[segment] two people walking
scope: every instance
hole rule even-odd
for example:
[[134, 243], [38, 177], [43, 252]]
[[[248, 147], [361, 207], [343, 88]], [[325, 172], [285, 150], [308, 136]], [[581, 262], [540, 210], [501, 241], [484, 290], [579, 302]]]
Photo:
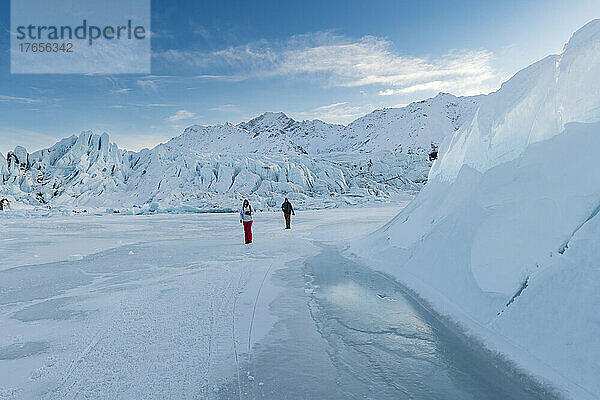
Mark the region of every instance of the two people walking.
[[[252, 227], [254, 210], [247, 199], [243, 203], [242, 207], [240, 211], [240, 223], [242, 223], [244, 228], [245, 244], [252, 243]], [[284, 214], [285, 224], [285, 229], [291, 229], [291, 215], [296, 215], [292, 205], [288, 199], [289, 198], [285, 198], [284, 202], [282, 203], [281, 208]]]

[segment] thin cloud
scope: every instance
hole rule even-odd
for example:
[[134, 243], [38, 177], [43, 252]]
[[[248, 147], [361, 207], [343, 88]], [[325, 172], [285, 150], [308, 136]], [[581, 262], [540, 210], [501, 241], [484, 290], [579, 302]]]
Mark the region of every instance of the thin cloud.
[[220, 75], [200, 74], [202, 75], [197, 75], [193, 77], [194, 79], [205, 80], [227, 81], [238, 82], [236, 81], [241, 81], [247, 79], [247, 78], [243, 76], [231, 75]]
[[142, 78], [144, 79], [156, 80], [161, 79], [167, 79], [174, 78], [174, 76], [170, 75], [147, 75]]
[[154, 75], [150, 74], [143, 77], [137, 80], [136, 79], [136, 84], [143, 89], [147, 90], [154, 91], [158, 90], [159, 83], [164, 82], [169, 82], [173, 83], [178, 81], [180, 78], [176, 76], [170, 75]]
[[[418, 85], [427, 85], [431, 87], [450, 88], [457, 90], [456, 95], [465, 95], [464, 91], [482, 93], [497, 89], [503, 77], [496, 72], [492, 65], [494, 54], [486, 49], [470, 50], [454, 50], [437, 57], [420, 57], [400, 55], [389, 40], [373, 36], [367, 36], [357, 39], [325, 32], [293, 36], [285, 42], [258, 41], [239, 46], [234, 46], [211, 52], [203, 52], [172, 50], [156, 53], [155, 57], [167, 62], [201, 69], [208, 73], [198, 76], [207, 79], [224, 79], [225, 75], [239, 79], [266, 78], [277, 76], [301, 77], [322, 80], [325, 86], [340, 87], [361, 87], [371, 85], [388, 86], [388, 90], [382, 89], [380, 95], [390, 95], [420, 90]], [[210, 74], [209, 71], [227, 71], [229, 74]]]
[[163, 107], [175, 107], [178, 105], [166, 103], [153, 103], [143, 104], [136, 103], [138, 104], [133, 104], [137, 107], [146, 107], [150, 108]]
[[138, 80], [136, 81], [137, 85], [141, 87], [142, 89], [156, 91], [158, 88], [158, 86], [154, 80], [150, 79], [144, 79], [142, 80]]
[[110, 105], [110, 108], [119, 109], [144, 108], [163, 108], [174, 107], [178, 107], [180, 106], [176, 104], [162, 103], [129, 103], [127, 104], [116, 104]]
[[25, 97], [16, 97], [12, 96], [0, 95], [0, 102], [7, 103], [15, 103], [28, 104], [37, 103], [41, 100]]
[[426, 92], [447, 92], [460, 95], [474, 95], [481, 94], [480, 78], [468, 78], [461, 79], [447, 80], [448, 81], [439, 80], [416, 84], [397, 89], [379, 90], [378, 95], [382, 96], [405, 95]]
[[294, 117], [301, 119], [318, 119], [327, 122], [345, 124], [350, 122], [361, 116], [373, 111], [374, 107], [370, 104], [358, 106], [352, 105], [347, 102], [340, 102], [317, 107], [307, 112], [301, 112], [293, 113]]
[[225, 104], [218, 106], [210, 108], [209, 109], [210, 111], [227, 112], [239, 112], [240, 110], [239, 106], [235, 104]]
[[335, 103], [319, 107], [315, 110], [320, 110], [325, 111], [323, 110], [328, 110], [341, 107], [342, 106], [348, 104], [348, 102], [342, 102], [338, 103]]
[[207, 28], [202, 25], [194, 25], [192, 28], [192, 33], [200, 36], [204, 41], [209, 42], [212, 38], [212, 36], [210, 32]]
[[389, 96], [397, 94], [399, 94], [398, 91], [398, 90], [391, 89], [387, 89], [385, 90], [380, 90], [378, 93], [378, 95], [383, 96]]
[[179, 110], [174, 114], [166, 118], [167, 121], [171, 122], [175, 122], [184, 120], [188, 120], [193, 118], [197, 115], [195, 113], [182, 109], [183, 110]]

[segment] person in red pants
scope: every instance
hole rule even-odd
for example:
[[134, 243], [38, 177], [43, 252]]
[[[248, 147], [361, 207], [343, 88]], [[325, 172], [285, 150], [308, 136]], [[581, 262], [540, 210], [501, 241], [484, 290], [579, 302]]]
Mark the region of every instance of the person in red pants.
[[245, 236], [245, 244], [252, 243], [252, 233], [251, 229], [253, 220], [253, 213], [254, 211], [250, 205], [248, 200], [244, 200], [242, 208], [240, 212], [240, 223], [244, 223], [243, 224]]

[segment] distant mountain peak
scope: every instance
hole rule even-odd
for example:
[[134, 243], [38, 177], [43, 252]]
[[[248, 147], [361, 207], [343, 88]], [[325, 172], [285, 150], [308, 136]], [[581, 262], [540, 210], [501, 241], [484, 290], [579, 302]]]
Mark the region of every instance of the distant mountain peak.
[[253, 125], [269, 123], [275, 123], [284, 121], [286, 122], [290, 120], [296, 122], [292, 118], [288, 117], [285, 113], [281, 112], [264, 112], [258, 116], [253, 118], [246, 122], [243, 122], [237, 125]]

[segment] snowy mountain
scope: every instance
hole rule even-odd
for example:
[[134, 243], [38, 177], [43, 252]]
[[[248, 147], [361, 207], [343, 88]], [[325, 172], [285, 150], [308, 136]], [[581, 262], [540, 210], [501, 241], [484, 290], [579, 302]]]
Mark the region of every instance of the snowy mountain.
[[247, 122], [210, 126], [201, 126], [197, 125], [187, 128], [181, 136], [175, 138], [171, 141], [177, 145], [192, 146], [195, 151], [225, 153], [252, 153], [319, 154], [335, 152], [358, 152], [391, 151], [407, 154], [421, 154], [428, 153], [437, 148], [445, 136], [455, 131], [465, 122], [472, 118], [482, 96], [464, 97], [456, 97], [450, 94], [440, 93], [436, 97], [411, 104], [402, 108], [391, 108], [375, 111], [356, 120], [347, 126], [326, 123], [320, 120], [304, 121], [297, 121], [282, 113], [267, 112]]
[[600, 347], [597, 312], [600, 306], [600, 276], [598, 270], [600, 231], [600, 182], [597, 171], [597, 152], [600, 145], [600, 20], [594, 20], [575, 33], [560, 55], [547, 57], [518, 73], [494, 93], [480, 99], [480, 106], [473, 118], [445, 140], [429, 176], [429, 182], [410, 205], [365, 242], [356, 244], [355, 251], [406, 283], [439, 310], [459, 321], [494, 350], [507, 354], [521, 366], [556, 384], [572, 398], [600, 398]]
[[342, 151], [353, 151], [370, 152], [380, 149], [406, 153], [428, 153], [437, 148], [446, 135], [439, 136], [441, 132], [454, 132], [466, 122], [471, 120], [483, 96], [462, 97], [458, 98], [448, 93], [440, 93], [436, 97], [411, 104], [402, 108], [391, 108], [375, 111], [354, 121], [343, 130], [341, 141], [345, 145]]
[[18, 147], [0, 160], [0, 195], [14, 205], [42, 205], [67, 209], [182, 209], [236, 209], [241, 199], [249, 197], [258, 208], [274, 208], [285, 195], [301, 207], [316, 208], [358, 204], [373, 200], [386, 201], [392, 198], [410, 196], [421, 188], [426, 180], [430, 165], [428, 154], [439, 145], [443, 137], [451, 134], [473, 114], [479, 98], [458, 98], [444, 93], [434, 98], [402, 108], [376, 111], [347, 126], [330, 124], [320, 121], [296, 121], [281, 113], [266, 113], [245, 123], [208, 126], [190, 126], [180, 135], [150, 150], [132, 152], [119, 149], [106, 134], [98, 135], [88, 132], [62, 140], [50, 148], [28, 154], [24, 147]]
[[[172, 147], [184, 147], [200, 152], [244, 154], [250, 153], [273, 154], [281, 153], [286, 154], [306, 154], [307, 152], [300, 146], [295, 143], [286, 135], [274, 136], [265, 131], [259, 138], [259, 133], [255, 133], [247, 130], [242, 127], [231, 124], [224, 125], [204, 126], [196, 125], [189, 127], [184, 130], [183, 134], [172, 139], [167, 143]], [[264, 114], [261, 117], [268, 115]]]
[[265, 142], [289, 141], [293, 143], [297, 152], [313, 154], [330, 152], [335, 151], [345, 151], [346, 149], [336, 147], [339, 143], [344, 127], [343, 125], [329, 124], [319, 120], [305, 121], [296, 121], [282, 113], [265, 113], [249, 121], [236, 125], [239, 127], [248, 131], [254, 140]]

